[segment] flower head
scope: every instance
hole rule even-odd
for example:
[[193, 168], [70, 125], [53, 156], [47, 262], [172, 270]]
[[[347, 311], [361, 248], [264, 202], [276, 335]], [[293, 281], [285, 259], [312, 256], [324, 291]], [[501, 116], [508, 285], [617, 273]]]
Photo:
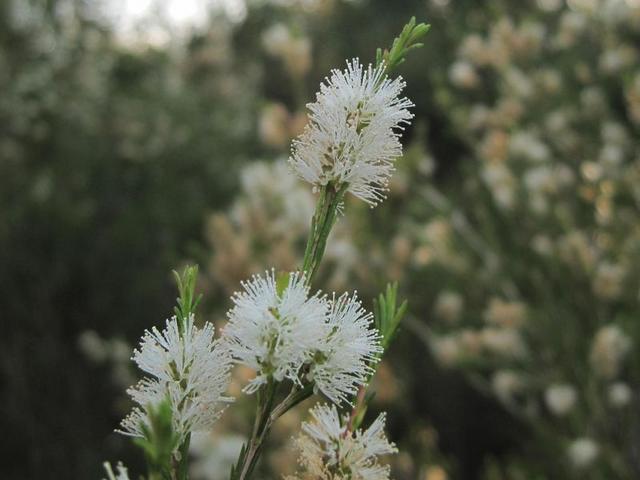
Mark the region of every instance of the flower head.
[[315, 381], [317, 388], [321, 391], [333, 402], [337, 404], [347, 401], [348, 397], [356, 394], [359, 386], [366, 384], [369, 376], [373, 371], [371, 364], [377, 361], [377, 355], [382, 352], [377, 331], [370, 328], [372, 323], [373, 315], [362, 308], [361, 303], [355, 294], [350, 297], [347, 293], [332, 299], [331, 306], [327, 319], [328, 330], [327, 334], [319, 346], [314, 357], [314, 362], [310, 367], [310, 377]]
[[408, 109], [413, 106], [412, 102], [399, 96], [405, 85], [401, 78], [390, 80], [385, 75], [385, 65], [364, 67], [355, 59], [347, 63], [347, 68], [343, 71], [335, 69], [322, 85], [314, 103], [308, 105], [310, 112], [308, 124], [301, 136], [294, 141], [290, 163], [299, 177], [318, 188], [331, 183], [337, 186], [347, 184], [348, 191], [373, 206], [385, 198], [389, 179], [394, 169], [394, 160], [403, 153], [399, 138], [404, 124], [408, 124], [413, 116]]
[[299, 462], [308, 476], [294, 477], [290, 480], [298, 478], [312, 478], [320, 480], [387, 480], [389, 476], [389, 466], [379, 464], [379, 456], [398, 452], [395, 445], [387, 440], [384, 432], [385, 415], [381, 414], [368, 429], [349, 432], [340, 418], [335, 406], [318, 405], [310, 411], [314, 421], [310, 423], [303, 423], [301, 435], [296, 442], [300, 453]]
[[173, 428], [179, 438], [184, 438], [190, 432], [207, 431], [222, 413], [224, 404], [233, 400], [223, 395], [229, 385], [232, 362], [229, 353], [214, 340], [214, 326], [207, 322], [201, 330], [194, 326], [194, 316], [189, 316], [182, 329], [176, 316], [167, 321], [165, 329], [161, 332], [156, 328], [146, 332], [141, 341], [140, 348], [134, 351], [133, 359], [141, 369], [150, 375], [128, 390], [132, 398], [141, 407], [134, 409], [130, 415], [122, 421], [122, 433], [133, 436], [144, 437], [144, 429], [150, 426], [148, 415], [149, 407], [157, 406], [161, 401], [168, 401], [171, 407]]
[[299, 385], [312, 381], [320, 391], [337, 404], [348, 401], [349, 397], [356, 394], [359, 386], [366, 384], [372, 371], [371, 364], [376, 361], [381, 349], [377, 331], [371, 327], [372, 315], [363, 309], [355, 294], [329, 298], [319, 292], [310, 297], [304, 274], [296, 272], [278, 278], [273, 271], [261, 276], [254, 276], [249, 282], [243, 283], [244, 291], [233, 296], [235, 307], [228, 313], [229, 321], [223, 332], [225, 344], [235, 360], [257, 371], [257, 375], [244, 389], [249, 393], [254, 392], [270, 378], [279, 381], [287, 379]]
[[242, 284], [244, 291], [234, 295], [233, 300], [235, 306], [228, 314], [229, 321], [224, 330], [224, 336], [227, 347], [236, 360], [256, 370], [257, 375], [246, 388], [246, 392], [252, 392], [259, 388], [271, 376], [278, 381], [288, 379], [300, 385], [300, 372], [303, 365], [311, 360], [311, 351], [326, 337], [327, 328], [326, 317], [329, 306], [326, 298], [318, 293], [310, 297], [304, 275], [296, 272], [289, 274], [286, 287], [279, 288], [275, 273], [271, 271], [262, 276], [255, 276], [248, 282]]

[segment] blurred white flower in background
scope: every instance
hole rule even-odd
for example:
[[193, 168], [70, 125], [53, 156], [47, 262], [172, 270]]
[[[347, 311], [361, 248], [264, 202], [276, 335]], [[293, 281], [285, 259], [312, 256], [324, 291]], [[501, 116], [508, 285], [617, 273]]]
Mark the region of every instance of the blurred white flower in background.
[[281, 23], [276, 23], [264, 32], [262, 36], [262, 42], [265, 49], [270, 55], [281, 59], [289, 73], [295, 78], [304, 76], [308, 72], [311, 67], [311, 43], [308, 38], [300, 35], [294, 35], [292, 31], [285, 25]]
[[490, 301], [483, 314], [484, 319], [488, 324], [500, 327], [520, 327], [524, 325], [526, 318], [526, 307], [523, 303], [515, 301], [512, 302], [493, 297]]
[[527, 356], [527, 348], [519, 332], [511, 328], [486, 327], [480, 331], [483, 346], [488, 353], [509, 358], [523, 358]]
[[440, 292], [435, 302], [434, 313], [441, 319], [448, 323], [452, 324], [456, 323], [459, 319], [464, 306], [464, 299], [459, 293], [448, 290]]
[[586, 468], [594, 462], [598, 456], [599, 452], [599, 447], [597, 443], [591, 439], [586, 437], [579, 438], [570, 443], [568, 450], [568, 455], [573, 466], [579, 469]]
[[498, 370], [492, 375], [491, 386], [496, 397], [505, 404], [510, 404], [514, 402], [516, 395], [522, 391], [525, 385], [525, 384], [521, 376], [517, 372], [510, 370]]
[[607, 325], [600, 328], [596, 333], [591, 347], [590, 358], [591, 364], [595, 372], [599, 377], [607, 379], [613, 379], [618, 375], [622, 366], [622, 362], [631, 349], [632, 342], [628, 335], [616, 325]]
[[577, 398], [577, 393], [574, 387], [568, 384], [553, 384], [547, 388], [544, 394], [545, 402], [550, 411], [557, 416], [562, 416], [568, 413], [572, 409], [576, 402]]
[[621, 295], [623, 288], [623, 283], [626, 272], [622, 266], [608, 262], [602, 262], [597, 267], [593, 281], [593, 289], [595, 294], [599, 297], [605, 299], [615, 299]]
[[477, 86], [479, 82], [479, 77], [474, 67], [471, 63], [464, 61], [458, 61], [451, 65], [449, 72], [449, 78], [453, 85], [466, 89], [471, 89]]
[[430, 348], [432, 352], [439, 364], [445, 367], [451, 367], [455, 365], [462, 355], [462, 347], [456, 335], [441, 335], [431, 338], [430, 343]]
[[621, 408], [629, 405], [631, 401], [633, 396], [633, 392], [631, 388], [626, 383], [622, 382], [615, 382], [609, 386], [608, 391], [608, 400], [610, 405], [616, 408]]
[[482, 177], [493, 196], [498, 206], [506, 210], [510, 210], [515, 206], [517, 181], [510, 169], [501, 163], [490, 163], [483, 166]]

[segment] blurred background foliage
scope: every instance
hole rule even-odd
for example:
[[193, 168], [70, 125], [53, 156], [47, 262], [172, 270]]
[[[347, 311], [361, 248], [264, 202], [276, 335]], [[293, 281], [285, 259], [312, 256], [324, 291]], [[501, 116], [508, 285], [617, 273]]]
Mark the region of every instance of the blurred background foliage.
[[[318, 286], [338, 291], [356, 289], [369, 300], [393, 279], [410, 302], [410, 316], [378, 375], [375, 408], [389, 410], [389, 433], [402, 452], [392, 460], [394, 479], [479, 479], [636, 478], [640, 476], [639, 322], [640, 268], [640, 53], [640, 3], [636, 0], [231, 0], [216, 2], [118, 2], [70, 0], [9, 0], [0, 2], [0, 300], [4, 328], [0, 348], [2, 478], [100, 478], [102, 460], [124, 460], [134, 473], [143, 471], [139, 455], [127, 441], [111, 432], [129, 406], [123, 390], [137, 378], [127, 359], [143, 329], [162, 323], [176, 296], [169, 271], [188, 261], [201, 264], [205, 317], [223, 324], [229, 296], [243, 278], [271, 266], [283, 269], [298, 266], [315, 201], [310, 189], [289, 176], [285, 162], [291, 140], [305, 125], [305, 106], [326, 74], [352, 56], [370, 62], [377, 46], [387, 46], [410, 15], [433, 24], [425, 45], [400, 68], [417, 118], [404, 135], [405, 149], [387, 201], [373, 211], [351, 200], [332, 236]], [[213, 435], [194, 445], [194, 478], [223, 479], [240, 444], [246, 405], [244, 399], [234, 413], [228, 412]], [[283, 418], [261, 470], [266, 479], [292, 470], [295, 457], [288, 444], [304, 414], [304, 408]], [[149, 17], [129, 19], [125, 5], [145, 5]], [[232, 388], [238, 391], [249, 372], [239, 371]]]

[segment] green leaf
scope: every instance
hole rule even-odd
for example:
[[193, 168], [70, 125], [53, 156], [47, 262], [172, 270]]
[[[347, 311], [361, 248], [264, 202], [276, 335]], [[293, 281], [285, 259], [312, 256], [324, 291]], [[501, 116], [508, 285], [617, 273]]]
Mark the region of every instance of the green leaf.
[[418, 40], [425, 36], [430, 29], [430, 25], [424, 23], [416, 24], [416, 20], [413, 16], [403, 28], [399, 36], [395, 38], [390, 49], [381, 50], [379, 47], [376, 52], [376, 67], [384, 62], [385, 66], [385, 73], [388, 74], [398, 66], [404, 62], [406, 56], [410, 51], [423, 46]]
[[176, 301], [177, 304], [174, 308], [174, 312], [178, 320], [182, 332], [187, 319], [194, 314], [197, 307], [203, 295], [196, 295], [195, 290], [198, 272], [198, 265], [193, 265], [185, 267], [183, 274], [173, 271], [178, 290], [179, 295]]
[[397, 309], [397, 290], [398, 286], [397, 283], [387, 285], [384, 293], [379, 294], [378, 298], [374, 300], [374, 323], [379, 332], [382, 339], [382, 347], [386, 350], [396, 335], [401, 321], [408, 307], [408, 303], [405, 299]]
[[281, 298], [289, 284], [290, 278], [290, 274], [287, 272], [279, 272], [276, 276], [276, 294]]
[[143, 423], [140, 426], [144, 437], [134, 439], [134, 444], [141, 448], [144, 452], [148, 465], [150, 478], [170, 478], [173, 456], [174, 452], [179, 450], [179, 436], [174, 432], [173, 425], [172, 409], [169, 400], [167, 399], [154, 406], [149, 404], [146, 408], [147, 416], [149, 420], [149, 424]]

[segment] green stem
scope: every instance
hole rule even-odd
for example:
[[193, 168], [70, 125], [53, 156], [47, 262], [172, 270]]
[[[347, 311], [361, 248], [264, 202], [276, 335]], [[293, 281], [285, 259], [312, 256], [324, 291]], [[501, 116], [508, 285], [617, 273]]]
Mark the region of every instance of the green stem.
[[189, 433], [182, 444], [179, 449], [180, 454], [180, 458], [177, 464], [176, 478], [179, 480], [189, 480], [188, 469], [188, 455], [190, 444], [191, 434]]
[[314, 215], [312, 219], [310, 235], [308, 239], [304, 257], [302, 270], [306, 273], [306, 282], [310, 284], [316, 274], [325, 251], [327, 240], [333, 226], [337, 218], [339, 208], [344, 199], [348, 187], [348, 183], [343, 183], [337, 186], [330, 183], [322, 187]]
[[276, 391], [274, 380], [270, 378], [265, 388], [264, 394], [260, 389], [258, 392], [258, 402], [252, 435], [248, 442], [246, 452], [242, 459], [242, 466], [237, 480], [245, 480], [249, 478], [255, 467], [261, 451], [264, 440], [270, 427], [269, 420]]
[[259, 399], [252, 435], [247, 445], [246, 452], [241, 461], [242, 466], [237, 480], [248, 480], [253, 472], [260, 456], [266, 439], [275, 421], [292, 408], [313, 394], [313, 385], [308, 385], [301, 389], [294, 387], [284, 400], [273, 409], [273, 402], [275, 395], [275, 386], [272, 381], [267, 385], [265, 397]]

